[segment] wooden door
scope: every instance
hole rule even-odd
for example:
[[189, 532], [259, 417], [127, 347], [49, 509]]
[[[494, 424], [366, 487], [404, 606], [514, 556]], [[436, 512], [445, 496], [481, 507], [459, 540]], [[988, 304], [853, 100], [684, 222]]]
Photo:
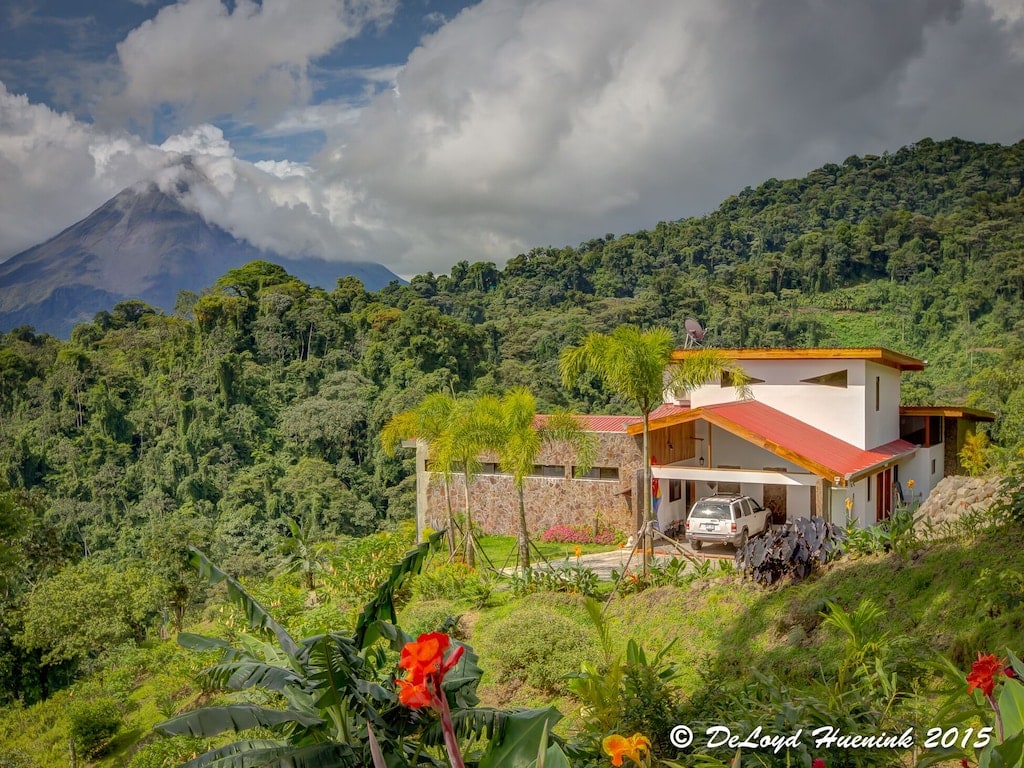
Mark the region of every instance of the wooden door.
[[880, 522], [889, 518], [892, 510], [892, 469], [887, 469], [875, 475], [876, 483], [876, 522]]
[[763, 486], [763, 501], [762, 505], [771, 512], [771, 521], [773, 525], [784, 525], [787, 519], [787, 487], [784, 485], [767, 484]]

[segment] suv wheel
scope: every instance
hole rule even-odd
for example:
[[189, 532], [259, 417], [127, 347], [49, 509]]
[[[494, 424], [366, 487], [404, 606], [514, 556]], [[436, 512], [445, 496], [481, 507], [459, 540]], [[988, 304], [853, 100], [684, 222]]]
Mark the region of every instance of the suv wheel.
[[744, 549], [748, 542], [748, 533], [747, 529], [744, 529], [739, 543], [737, 546], [737, 549]]
[[703, 542], [699, 540], [695, 540], [691, 542], [692, 548], [696, 551], [701, 551], [703, 544]]

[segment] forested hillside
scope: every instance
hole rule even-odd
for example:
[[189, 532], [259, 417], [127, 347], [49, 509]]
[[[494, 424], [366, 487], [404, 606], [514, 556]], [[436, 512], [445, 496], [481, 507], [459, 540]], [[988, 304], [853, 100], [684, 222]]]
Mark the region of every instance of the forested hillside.
[[[625, 410], [592, 382], [569, 393], [557, 381], [558, 352], [590, 331], [606, 332], [623, 323], [669, 326], [680, 334], [687, 315], [703, 321], [715, 346], [881, 345], [928, 359], [930, 367], [904, 384], [907, 402], [966, 403], [996, 411], [993, 460], [1009, 460], [1024, 442], [1024, 141], [1011, 147], [925, 140], [890, 155], [849, 158], [797, 180], [767, 182], [730, 198], [707, 217], [658, 224], [652, 231], [596, 238], [573, 248], [539, 248], [511, 259], [505, 267], [460, 261], [447, 276], [424, 275], [370, 294], [351, 277], [330, 292], [311, 287], [260, 261], [226, 274], [205, 295], [182, 294], [171, 316], [136, 302], [123, 302], [75, 329], [67, 343], [20, 327], [0, 338], [0, 471], [7, 489], [0, 493], [0, 700], [40, 698], [104, 648], [140, 637], [160, 616], [172, 624], [193, 598], [194, 580], [182, 570], [180, 555], [187, 543], [200, 546], [231, 573], [261, 576], [279, 564], [288, 518], [314, 520], [323, 536], [361, 535], [413, 514], [409, 460], [385, 457], [375, 436], [390, 418], [435, 390], [496, 391], [522, 384], [533, 390], [544, 409], [565, 404], [579, 410]], [[76, 645], [60, 627], [97, 613], [100, 604], [115, 617]]]

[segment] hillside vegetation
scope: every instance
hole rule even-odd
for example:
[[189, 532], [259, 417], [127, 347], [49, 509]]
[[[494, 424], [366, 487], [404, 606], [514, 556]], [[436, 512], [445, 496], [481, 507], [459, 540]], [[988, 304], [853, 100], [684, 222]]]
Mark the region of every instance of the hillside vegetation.
[[67, 343], [22, 327], [0, 336], [0, 705], [51, 700], [118, 651], [194, 622], [207, 594], [182, 558], [187, 545], [199, 546], [227, 570], [263, 585], [345, 546], [369, 546], [362, 537], [410, 518], [414, 505], [411, 459], [385, 455], [376, 436], [389, 419], [437, 391], [492, 393], [528, 385], [544, 409], [621, 412], [628, 408], [588, 378], [568, 392], [558, 383], [557, 355], [592, 331], [607, 332], [625, 322], [681, 330], [687, 315], [701, 319], [714, 346], [882, 345], [929, 360], [927, 371], [905, 378], [906, 403], [964, 403], [996, 411], [987, 461], [1003, 467], [1015, 459], [1024, 440], [1024, 143], [1004, 146], [921, 140], [892, 154], [850, 158], [795, 180], [772, 180], [730, 198], [709, 216], [659, 224], [650, 231], [596, 238], [573, 248], [539, 248], [512, 258], [502, 270], [490, 263], [458, 262], [449, 275], [424, 275], [370, 294], [355, 279], [341, 279], [333, 292], [309, 287], [273, 265], [257, 262], [229, 272], [201, 296], [183, 292], [171, 316], [137, 302], [122, 302], [75, 329]]

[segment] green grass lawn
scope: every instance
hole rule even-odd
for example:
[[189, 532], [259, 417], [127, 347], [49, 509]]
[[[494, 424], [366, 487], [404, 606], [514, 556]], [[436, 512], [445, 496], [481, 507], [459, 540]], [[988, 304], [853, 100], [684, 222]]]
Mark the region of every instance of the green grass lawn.
[[[531, 560], [538, 560], [538, 553], [552, 563], [561, 562], [568, 558], [574, 562], [576, 546], [579, 546], [582, 554], [588, 554], [616, 550], [619, 545], [579, 544], [534, 541], [531, 551]], [[516, 563], [517, 547], [517, 539], [513, 536], [487, 535], [478, 539], [484, 553], [496, 568], [514, 567]]]

